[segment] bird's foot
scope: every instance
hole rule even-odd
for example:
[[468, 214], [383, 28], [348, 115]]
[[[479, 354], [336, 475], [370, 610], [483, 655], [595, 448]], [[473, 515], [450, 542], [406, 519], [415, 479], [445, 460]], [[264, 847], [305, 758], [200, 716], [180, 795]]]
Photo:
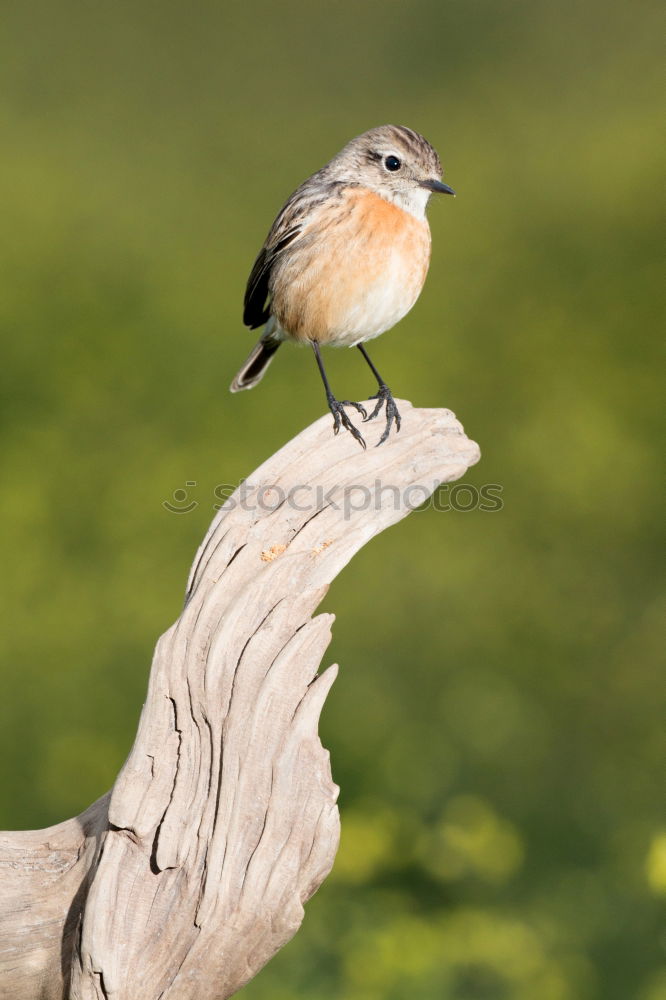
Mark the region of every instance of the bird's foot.
[[343, 401], [336, 400], [333, 396], [328, 396], [328, 404], [334, 419], [334, 434], [338, 434], [341, 426], [348, 430], [361, 446], [364, 450], [367, 447], [362, 436], [345, 411], [344, 407], [348, 406], [353, 407], [360, 413], [363, 420], [367, 420], [367, 413], [365, 409], [361, 404], [347, 400]]
[[364, 422], [374, 419], [380, 412], [383, 405], [386, 407], [386, 427], [377, 445], [378, 446], [385, 442], [389, 435], [392, 426], [395, 421], [396, 432], [400, 432], [401, 422], [400, 413], [390, 390], [387, 385], [381, 384], [377, 393], [370, 398], [377, 400], [374, 410], [370, 415], [364, 418]]

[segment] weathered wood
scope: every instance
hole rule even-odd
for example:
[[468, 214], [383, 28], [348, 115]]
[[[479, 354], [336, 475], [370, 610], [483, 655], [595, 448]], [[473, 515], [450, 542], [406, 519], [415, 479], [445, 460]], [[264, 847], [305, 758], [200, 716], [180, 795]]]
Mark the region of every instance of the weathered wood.
[[330, 871], [338, 844], [339, 820], [329, 761], [317, 734], [319, 715], [337, 668], [316, 674], [330, 637], [332, 614], [313, 615], [330, 582], [363, 544], [428, 497], [439, 483], [458, 479], [478, 458], [478, 449], [448, 410], [418, 410], [402, 400], [403, 431], [375, 449], [384, 421], [364, 425], [369, 450], [362, 452], [348, 433], [333, 437], [328, 415], [310, 426], [262, 465], [216, 516], [194, 560], [182, 616], [158, 641], [136, 742], [111, 792], [78, 817], [46, 830], [0, 834], [0, 996], [9, 1000], [93, 1000], [223, 1000], [238, 990], [294, 935], [303, 918], [303, 905]]

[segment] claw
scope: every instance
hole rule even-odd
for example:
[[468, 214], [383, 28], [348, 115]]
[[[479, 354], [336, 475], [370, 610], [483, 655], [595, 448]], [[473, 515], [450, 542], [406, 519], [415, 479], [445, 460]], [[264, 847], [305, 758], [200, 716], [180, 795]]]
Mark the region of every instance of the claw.
[[339, 401], [332, 397], [328, 398], [328, 404], [334, 419], [334, 434], [337, 435], [341, 426], [348, 430], [364, 450], [366, 448], [366, 444], [362, 436], [347, 414], [344, 409], [345, 406], [351, 406], [357, 409], [364, 419], [366, 418], [366, 410], [361, 404], [347, 400], [343, 401]]
[[364, 421], [367, 419], [367, 412], [364, 407], [360, 403], [347, 400], [340, 402], [340, 406], [351, 406], [355, 408], [361, 415]]
[[400, 414], [396, 405], [390, 389], [383, 383], [376, 394], [369, 398], [378, 399], [373, 411], [368, 417], [364, 418], [366, 422], [373, 419], [380, 413], [383, 404], [386, 408], [386, 427], [377, 445], [378, 446], [385, 442], [388, 438], [393, 424], [395, 422], [396, 432], [400, 432], [401, 422]]
[[[383, 397], [380, 397], [372, 412], [369, 416], [365, 417], [365, 421], [373, 420], [379, 413], [384, 402]], [[376, 398], [380, 394], [375, 394], [377, 395], [370, 398]]]

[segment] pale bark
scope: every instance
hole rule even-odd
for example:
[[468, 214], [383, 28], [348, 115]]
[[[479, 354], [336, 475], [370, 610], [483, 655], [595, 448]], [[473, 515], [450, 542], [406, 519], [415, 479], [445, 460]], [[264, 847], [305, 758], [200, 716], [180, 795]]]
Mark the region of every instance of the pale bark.
[[[135, 744], [111, 792], [78, 817], [47, 830], [0, 834], [0, 996], [9, 1000], [50, 1000], [70, 996], [76, 1000], [222, 1000], [240, 989], [300, 927], [304, 904], [331, 870], [338, 843], [339, 819], [328, 756], [317, 733], [319, 713], [338, 668], [316, 673], [330, 638], [332, 614], [313, 615], [330, 582], [363, 544], [424, 500], [439, 484], [459, 478], [478, 458], [478, 449], [448, 410], [416, 410], [402, 400], [403, 428], [378, 449], [373, 447], [384, 425], [381, 418], [364, 426], [369, 448], [363, 453], [347, 432], [333, 438], [330, 417], [320, 419], [281, 449], [247, 480], [245, 502], [237, 490], [232, 507], [217, 514], [195, 558], [182, 615], [158, 642]], [[381, 601], [381, 587], [366, 599]]]

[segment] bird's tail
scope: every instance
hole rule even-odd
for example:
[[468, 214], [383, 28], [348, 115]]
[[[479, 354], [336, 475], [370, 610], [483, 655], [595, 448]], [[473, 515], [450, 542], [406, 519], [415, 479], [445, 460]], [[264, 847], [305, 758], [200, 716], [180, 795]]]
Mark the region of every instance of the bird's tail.
[[280, 340], [268, 337], [261, 339], [255, 346], [230, 385], [230, 391], [233, 393], [252, 388], [263, 378], [265, 372], [280, 344]]

